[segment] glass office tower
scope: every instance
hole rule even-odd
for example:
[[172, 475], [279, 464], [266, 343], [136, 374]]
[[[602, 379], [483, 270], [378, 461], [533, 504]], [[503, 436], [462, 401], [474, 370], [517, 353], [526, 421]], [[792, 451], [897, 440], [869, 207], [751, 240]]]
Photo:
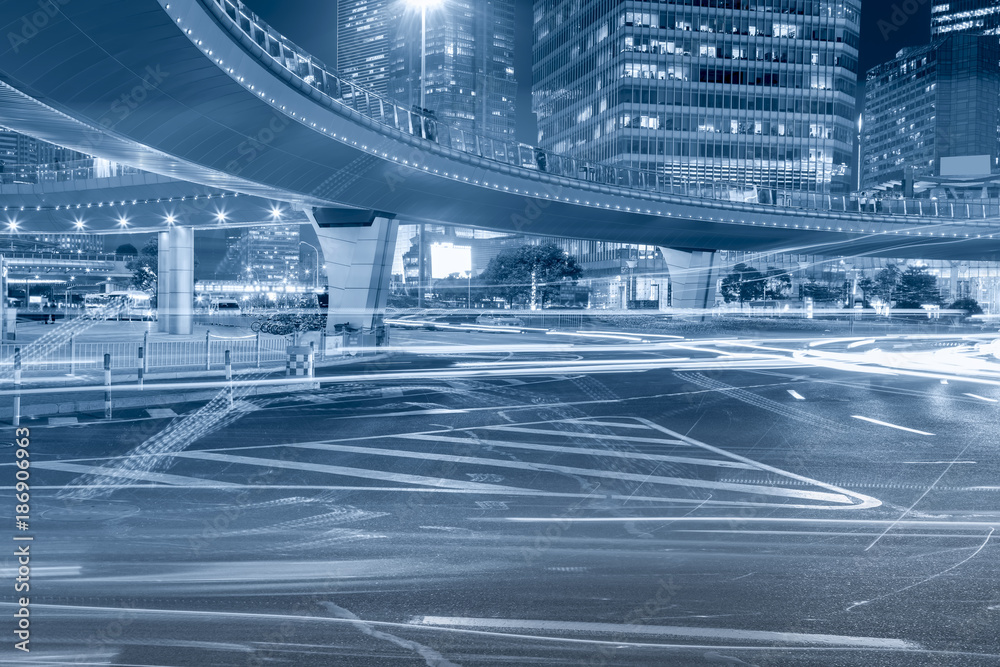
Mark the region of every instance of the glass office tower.
[[962, 32], [986, 35], [1000, 35], [1000, 0], [953, 0], [946, 2], [936, 2], [931, 9], [931, 32], [933, 38], [957, 32]]
[[337, 70], [353, 83], [366, 88], [384, 96], [388, 89], [390, 53], [390, 29], [394, 27], [395, 13], [400, 0], [340, 0], [338, 5], [337, 54]]
[[547, 149], [588, 159], [658, 171], [687, 182], [718, 181], [769, 188], [838, 193], [848, 191], [852, 182], [851, 158], [856, 130], [854, 98], [857, 80], [860, 0], [682, 0], [654, 3], [631, 0], [536, 0], [534, 4], [534, 39], [533, 106], [539, 121], [539, 143]]
[[[426, 107], [450, 125], [493, 138], [509, 140], [514, 138], [516, 118], [515, 110], [516, 84], [514, 69], [514, 0], [446, 0], [441, 7], [427, 11]], [[393, 36], [389, 95], [404, 103], [416, 106], [420, 103], [420, 52], [421, 32], [419, 12], [403, 8]]]
[[908, 168], [915, 177], [939, 175], [941, 157], [989, 155], [991, 165], [997, 165], [1000, 119], [1000, 43], [995, 37], [953, 33], [926, 46], [902, 49], [895, 59], [872, 68], [867, 74], [862, 162], [862, 187], [866, 189], [903, 180]]

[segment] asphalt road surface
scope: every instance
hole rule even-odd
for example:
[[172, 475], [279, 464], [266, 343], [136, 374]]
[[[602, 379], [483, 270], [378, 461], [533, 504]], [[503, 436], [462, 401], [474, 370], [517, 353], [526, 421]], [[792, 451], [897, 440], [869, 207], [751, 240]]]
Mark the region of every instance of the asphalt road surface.
[[[316, 666], [745, 665], [1000, 665], [1000, 585], [996, 528], [1000, 523], [1000, 387], [988, 376], [961, 380], [964, 361], [986, 374], [990, 349], [964, 341], [794, 343], [765, 341], [717, 344], [683, 342], [651, 349], [628, 339], [547, 351], [514, 350], [527, 337], [475, 337], [485, 349], [470, 354], [394, 355], [300, 393], [214, 404], [170, 406], [67, 426], [31, 425], [30, 654], [14, 649], [14, 596], [4, 598], [4, 663], [30, 665]], [[6, 520], [13, 526], [14, 433], [9, 428], [0, 465]], [[13, 586], [17, 564], [5, 548], [3, 586]]]

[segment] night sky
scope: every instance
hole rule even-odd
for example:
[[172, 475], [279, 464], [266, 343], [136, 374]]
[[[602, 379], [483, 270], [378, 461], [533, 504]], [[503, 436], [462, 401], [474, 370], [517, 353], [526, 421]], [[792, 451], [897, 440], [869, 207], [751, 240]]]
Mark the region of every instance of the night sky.
[[[928, 43], [930, 36], [930, 2], [899, 3], [888, 0], [864, 0], [862, 14], [858, 114], [862, 107], [864, 72], [881, 62], [891, 59], [900, 48]], [[336, 63], [337, 0], [244, 0], [268, 24], [331, 67]], [[516, 39], [515, 69], [518, 80], [517, 121], [518, 139], [525, 143], [535, 143], [537, 134], [534, 116], [531, 111], [532, 23], [532, 1], [516, 0]], [[225, 242], [221, 233], [199, 232], [196, 240], [199, 257], [198, 278], [209, 278], [225, 252]], [[900, 4], [910, 4], [918, 6], [918, 12], [911, 16], [896, 29], [891, 31], [894, 7]], [[146, 241], [135, 236], [106, 236], [106, 248], [112, 250], [120, 244], [129, 242], [139, 247]]]

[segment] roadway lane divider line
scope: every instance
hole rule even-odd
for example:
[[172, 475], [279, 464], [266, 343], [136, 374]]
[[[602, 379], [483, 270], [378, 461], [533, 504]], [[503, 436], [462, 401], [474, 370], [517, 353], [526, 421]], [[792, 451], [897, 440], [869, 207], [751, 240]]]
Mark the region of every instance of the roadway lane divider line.
[[795, 390], [787, 390], [790, 395], [797, 400], [805, 400], [805, 398]]
[[917, 434], [928, 436], [933, 436], [936, 434], [890, 423], [872, 418], [858, 415], [851, 415], [851, 417], [856, 419], [861, 420], [875, 424]]
[[965, 393], [964, 395], [986, 402], [995, 403], [999, 400], [982, 396], [972, 393]]

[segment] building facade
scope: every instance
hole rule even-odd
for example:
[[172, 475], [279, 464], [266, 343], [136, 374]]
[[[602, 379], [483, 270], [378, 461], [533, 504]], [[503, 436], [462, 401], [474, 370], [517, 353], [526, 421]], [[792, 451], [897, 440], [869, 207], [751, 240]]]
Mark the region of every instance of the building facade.
[[88, 157], [80, 153], [38, 140], [28, 136], [0, 127], [0, 184], [25, 183], [38, 183], [38, 171], [40, 167], [55, 168]]
[[243, 228], [241, 237], [238, 243], [238, 264], [245, 277], [253, 281], [272, 283], [283, 281], [299, 282], [300, 234], [299, 225], [269, 225]]
[[337, 49], [337, 69], [340, 74], [355, 84], [366, 88], [384, 96], [388, 93], [390, 50], [396, 17], [398, 0], [339, 0], [338, 7]]
[[933, 38], [955, 33], [969, 33], [985, 35], [1000, 35], [1000, 0], [952, 0], [948, 2], [936, 2], [931, 9], [931, 33]]
[[990, 166], [996, 166], [1000, 148], [1000, 43], [995, 37], [964, 34], [951, 34], [926, 46], [902, 49], [895, 59], [872, 68], [867, 74], [862, 146], [862, 188], [867, 189], [941, 174], [941, 158], [981, 155], [989, 155]]
[[[446, 0], [441, 7], [427, 10], [425, 108], [434, 112], [437, 118], [452, 126], [492, 138], [514, 140], [516, 116], [516, 81], [514, 67], [514, 0]], [[420, 105], [421, 45], [421, 20], [419, 12], [402, 10], [394, 23], [392, 39], [389, 96], [411, 106]]]
[[635, 0], [535, 0], [534, 9], [533, 107], [538, 117], [540, 145], [554, 152], [668, 174], [686, 183], [717, 181], [768, 188], [820, 192], [847, 192], [852, 182], [852, 154], [856, 128], [854, 96], [857, 82], [860, 0], [680, 0], [654, 3]]

